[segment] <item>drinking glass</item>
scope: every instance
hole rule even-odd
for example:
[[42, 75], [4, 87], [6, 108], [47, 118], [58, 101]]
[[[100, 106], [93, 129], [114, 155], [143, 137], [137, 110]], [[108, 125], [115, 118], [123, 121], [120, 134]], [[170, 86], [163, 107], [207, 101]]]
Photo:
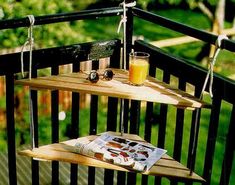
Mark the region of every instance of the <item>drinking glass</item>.
[[147, 77], [149, 69], [149, 54], [145, 52], [133, 52], [129, 54], [129, 81], [131, 85], [142, 86], [145, 81]]

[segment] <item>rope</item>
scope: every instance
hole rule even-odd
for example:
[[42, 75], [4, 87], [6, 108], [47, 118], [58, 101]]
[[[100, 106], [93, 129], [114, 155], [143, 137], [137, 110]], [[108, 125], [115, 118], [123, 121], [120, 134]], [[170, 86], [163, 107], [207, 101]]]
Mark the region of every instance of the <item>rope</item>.
[[[210, 58], [208, 71], [204, 82], [203, 87], [201, 91], [200, 97], [199, 99], [201, 100], [209, 79], [210, 77], [209, 88], [209, 93], [211, 97], [212, 98], [213, 98], [213, 94], [212, 90], [213, 86], [213, 72], [215, 63], [217, 59], [217, 57], [221, 49], [221, 44], [223, 39], [227, 39], [229, 38], [225, 35], [219, 35], [216, 41], [216, 49], [214, 54], [212, 58]], [[191, 157], [193, 157], [196, 151], [196, 134], [198, 129], [200, 109], [198, 108], [197, 107], [196, 112], [195, 119], [194, 136], [193, 140], [191, 153]], [[192, 175], [193, 165], [192, 158], [189, 165], [190, 173], [190, 175]]]
[[123, 8], [123, 14], [119, 23], [119, 24], [118, 28], [117, 33], [119, 33], [122, 25], [123, 25], [123, 57], [124, 55], [123, 59], [123, 63], [121, 63], [121, 68], [126, 70], [126, 25], [127, 19], [126, 12], [126, 8], [130, 7], [134, 7], [136, 5], [136, 1], [129, 3], [125, 3], [125, 0], [124, 2], [120, 4]]
[[28, 37], [26, 41], [23, 45], [21, 49], [21, 72], [23, 79], [24, 77], [24, 62], [23, 58], [24, 50], [27, 45], [29, 45], [29, 53], [30, 51], [29, 60], [29, 78], [31, 81], [32, 69], [32, 51], [34, 42], [33, 35], [33, 28], [35, 20], [34, 16], [33, 15], [29, 15], [26, 17], [28, 17], [30, 24], [29, 28], [28, 29]]
[[[136, 1], [128, 3], [125, 3], [125, 0], [124, 2], [120, 4], [123, 8], [123, 15], [121, 17], [117, 31], [117, 33], [120, 33], [121, 26], [123, 25], [123, 58], [123, 62], [121, 62], [121, 69], [125, 69], [126, 71], [126, 21], [127, 23], [126, 8], [129, 7], [134, 7], [136, 5]], [[120, 107], [121, 111], [120, 116], [120, 126], [121, 136], [123, 136], [124, 130], [124, 99], [121, 99]]]
[[[28, 37], [26, 41], [23, 45], [21, 51], [21, 72], [23, 79], [24, 77], [24, 62], [23, 58], [24, 50], [27, 45], [29, 45], [29, 80], [31, 80], [32, 72], [32, 53], [34, 41], [33, 36], [33, 28], [35, 20], [34, 16], [33, 15], [29, 15], [26, 17], [28, 17], [30, 24], [28, 30]], [[34, 124], [34, 119], [33, 104], [31, 90], [29, 87], [29, 104], [30, 122], [30, 127], [31, 145], [32, 149], [36, 148], [35, 147], [35, 141]]]
[[212, 58], [210, 58], [208, 71], [206, 76], [202, 90], [200, 95], [200, 99], [202, 99], [203, 94], [207, 85], [209, 79], [210, 77], [209, 86], [209, 93], [211, 97], [212, 98], [213, 98], [213, 94], [212, 90], [213, 86], [213, 76], [214, 66], [216, 62], [217, 58], [218, 55], [221, 49], [221, 44], [223, 39], [227, 39], [229, 38], [225, 35], [219, 35], [216, 41], [216, 49], [214, 54]]

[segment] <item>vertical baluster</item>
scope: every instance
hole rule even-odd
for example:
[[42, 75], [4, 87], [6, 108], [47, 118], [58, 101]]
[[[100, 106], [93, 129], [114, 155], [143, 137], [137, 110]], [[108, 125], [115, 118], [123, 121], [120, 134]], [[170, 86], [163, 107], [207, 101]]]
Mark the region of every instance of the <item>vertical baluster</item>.
[[[179, 109], [179, 108], [177, 109], [176, 120], [175, 137], [174, 142], [175, 140], [174, 147], [173, 158], [178, 161], [180, 162], [181, 158], [182, 144], [183, 139], [183, 135], [184, 117], [184, 113], [185, 113], [184, 109]], [[186, 82], [184, 80], [180, 79], [179, 80], [179, 86], [178, 84], [179, 89], [183, 90], [184, 92], [186, 89]], [[177, 181], [176, 180], [172, 180], [171, 183], [171, 185], [177, 185]]]
[[[132, 100], [131, 103], [131, 107], [130, 112], [131, 110], [130, 117], [130, 133], [133, 134], [139, 134], [140, 115], [140, 106], [141, 102], [140, 101]], [[136, 173], [128, 173], [127, 180], [127, 184], [136, 184], [136, 175], [137, 177]]]
[[[108, 104], [107, 121], [107, 131], [116, 131], [117, 127], [117, 123], [118, 105], [118, 98], [114, 98], [110, 97], [108, 99]], [[113, 68], [120, 68], [120, 43], [117, 44], [112, 56], [110, 58], [110, 67]], [[107, 185], [111, 185], [113, 184], [114, 176], [114, 171], [112, 170], [107, 170], [107, 168], [104, 172], [104, 184]], [[115, 76], [114, 77], [115, 79]]]
[[[146, 108], [145, 119], [145, 129], [144, 138], [147, 142], [151, 142], [152, 123], [153, 121], [153, 103], [151, 102], [147, 102]], [[152, 57], [150, 54], [150, 58], [149, 63], [150, 64], [149, 69], [149, 76], [155, 77], [156, 73], [156, 68], [152, 62], [150, 61], [154, 61], [153, 55]], [[144, 185], [148, 184], [148, 175], [142, 175], [142, 185]]]
[[[37, 102], [38, 96], [37, 91], [33, 90], [31, 90], [31, 99], [33, 103], [33, 111], [34, 127], [34, 135], [35, 147], [38, 147], [38, 100]], [[32, 184], [35, 185], [39, 185], [39, 161], [32, 159]]]
[[[124, 129], [124, 133], [127, 133], [128, 132], [128, 128], [129, 112], [129, 101], [128, 99], [124, 99], [124, 106], [123, 104], [124, 112], [124, 119], [123, 117], [124, 124], [123, 122]], [[125, 185], [126, 183], [126, 179], [127, 173], [125, 172], [118, 171], [117, 174], [117, 185]]]
[[222, 171], [220, 179], [220, 185], [228, 185], [229, 183], [229, 179], [230, 179], [233, 162], [233, 158], [235, 150], [234, 134], [235, 130], [235, 108], [233, 104], [233, 109], [231, 115], [230, 123], [227, 136], [226, 143], [225, 153], [223, 162]]
[[[159, 119], [160, 118], [159, 122], [158, 141], [158, 147], [160, 148], [164, 148], [165, 143], [166, 127], [167, 119], [168, 105], [162, 104], [161, 103], [160, 111], [160, 115]], [[166, 71], [165, 71], [163, 76], [163, 80], [165, 83], [169, 83], [170, 81], [170, 74]], [[155, 185], [161, 184], [161, 177], [155, 177]]]
[[[126, 56], [122, 56], [125, 57], [126, 57], [126, 64], [125, 69], [129, 69], [129, 53], [131, 52], [132, 46], [133, 27], [133, 16], [132, 9], [130, 8], [128, 8], [126, 14], [127, 18], [126, 27], [126, 33], [123, 34], [126, 34]], [[128, 128], [129, 112], [129, 100], [125, 99], [124, 98], [123, 105], [121, 106], [124, 110], [123, 120], [124, 132], [128, 132]], [[126, 184], [126, 173], [124, 172], [118, 172], [117, 177], [117, 184], [123, 185]], [[131, 2], [126, 0], [124, 2], [126, 3]]]
[[14, 109], [14, 78], [13, 74], [8, 74], [10, 75], [6, 75], [6, 114], [7, 128], [7, 132], [8, 156], [8, 166], [9, 180], [9, 184], [11, 185], [15, 185], [17, 184], [16, 165], [16, 155], [15, 132], [15, 128]]
[[[53, 90], [51, 93], [51, 117], [52, 127], [51, 132], [52, 130], [52, 143], [55, 143], [59, 142], [59, 121], [58, 117], [59, 109], [59, 91], [57, 90]], [[59, 162], [57, 161], [52, 161], [52, 184], [59, 184]], [[58, 75], [59, 73], [59, 68], [57, 65], [56, 67], [52, 67], [52, 75]]]
[[[38, 92], [35, 90], [30, 90], [31, 96], [32, 105], [33, 115], [34, 133], [34, 137], [35, 147], [38, 147]], [[32, 159], [32, 184], [35, 185], [39, 185], [39, 161]], [[37, 77], [37, 70], [33, 65], [32, 73], [32, 77]], [[32, 138], [31, 139], [32, 141]]]
[[[151, 102], [147, 102], [146, 112], [145, 123], [145, 131], [144, 138], [147, 142], [151, 142], [151, 133], [152, 127], [153, 111], [153, 103]], [[148, 184], [148, 175], [142, 175], [142, 185], [144, 185]]]
[[220, 111], [221, 105], [221, 100], [215, 93], [214, 96], [212, 104], [212, 108], [210, 117], [209, 130], [207, 142], [205, 161], [204, 167], [203, 176], [207, 182], [207, 184], [210, 184], [212, 170], [213, 158], [215, 150], [216, 139], [217, 135], [219, 120]]
[[[187, 167], [191, 170], [193, 171], [194, 170], [196, 155], [197, 144], [199, 131], [199, 127], [201, 114], [201, 109], [197, 109], [193, 111], [192, 118], [191, 126], [190, 137], [189, 145], [188, 150]], [[195, 89], [194, 96], [196, 97], [200, 97], [201, 91], [201, 87], [196, 87]], [[195, 147], [194, 152], [192, 155], [193, 145], [194, 140], [195, 138], [194, 149]], [[188, 182], [185, 184], [191, 185], [192, 183], [193, 182]]]
[[[117, 113], [118, 99], [116, 98], [109, 97], [108, 100], [108, 106], [107, 123], [107, 131], [116, 131], [117, 125]], [[114, 176], [114, 171], [112, 170], [105, 170], [104, 175], [104, 184], [107, 185], [111, 185], [113, 184]]]
[[[79, 106], [80, 98], [80, 94], [78, 93], [72, 92], [72, 105], [71, 128], [71, 138], [75, 139], [79, 137], [79, 111], [80, 107]], [[77, 185], [78, 177], [78, 165], [76, 164], [71, 164], [70, 171], [70, 184], [73, 185]], [[77, 63], [73, 64], [73, 72], [78, 72], [80, 69], [80, 64], [79, 62], [75, 62]]]
[[[97, 122], [98, 106], [98, 96], [96, 95], [91, 95], [90, 110], [90, 134], [92, 135], [96, 134], [97, 130]], [[88, 184], [90, 185], [94, 185], [95, 183], [95, 167], [89, 167], [88, 170]]]
[[[95, 135], [97, 132], [97, 128], [98, 106], [98, 96], [96, 95], [91, 95], [90, 106], [90, 129], [89, 134], [91, 135]], [[95, 183], [95, 167], [89, 167], [88, 170], [88, 184], [90, 185], [94, 185]], [[99, 65], [99, 61], [97, 60], [93, 61], [92, 62], [92, 69], [97, 69]]]

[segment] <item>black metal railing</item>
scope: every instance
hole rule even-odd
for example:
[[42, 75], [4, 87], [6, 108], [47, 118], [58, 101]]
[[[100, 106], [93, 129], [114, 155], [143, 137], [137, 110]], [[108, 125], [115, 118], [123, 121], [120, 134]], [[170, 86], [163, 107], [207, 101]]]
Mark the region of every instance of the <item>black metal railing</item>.
[[[136, 41], [132, 47], [133, 18], [140, 18], [196, 38], [208, 43], [212, 44], [216, 43], [217, 36], [159, 16], [136, 8], [128, 8], [127, 37], [127, 52], [132, 48], [150, 53], [150, 76], [158, 76], [157, 69], [161, 69], [163, 74], [162, 80], [168, 84], [172, 76], [178, 77], [178, 89], [186, 90], [187, 83], [194, 86], [194, 95], [199, 97], [200, 93], [207, 71], [202, 68], [189, 63], [185, 60], [181, 59], [143, 41]], [[234, 152], [235, 148], [234, 144], [235, 102], [235, 82], [219, 75], [215, 73], [214, 82], [214, 96], [210, 113], [208, 136], [207, 141], [207, 145], [204, 144], [205, 157], [203, 170], [197, 172], [206, 179], [206, 184], [211, 184], [211, 180], [213, 163], [213, 158], [216, 148], [216, 141], [218, 129], [220, 125], [219, 117], [221, 113], [221, 104], [224, 100], [231, 105], [231, 115], [228, 133], [226, 137], [226, 143], [225, 152], [223, 156], [223, 165], [219, 170], [221, 175], [220, 180], [215, 184], [229, 184], [229, 180], [232, 174], [232, 167], [234, 159]], [[120, 63], [120, 52], [121, 44], [119, 40], [115, 40], [103, 41], [37, 50], [33, 51], [33, 77], [37, 77], [37, 70], [45, 68], [51, 67], [51, 74], [55, 75], [59, 74], [59, 66], [72, 63], [74, 72], [79, 71], [80, 67], [80, 62], [88, 59], [93, 61], [93, 67], [97, 69], [97, 59], [106, 57], [110, 57], [111, 67], [119, 67]], [[17, 184], [16, 153], [14, 106], [14, 75], [20, 71], [20, 53], [14, 53], [0, 56], [0, 75], [5, 77], [6, 81], [6, 104], [8, 155], [9, 177], [9, 185]], [[145, 117], [144, 136], [147, 141], [156, 140], [159, 147], [165, 147], [168, 111], [169, 106], [165, 105], [160, 105], [160, 110], [156, 116], [155, 105], [148, 101], [144, 115]], [[86, 19], [109, 16], [118, 16], [123, 12], [121, 8], [117, 7], [115, 8], [109, 8], [93, 10], [88, 10], [80, 12], [45, 16], [35, 17], [35, 24], [39, 25], [67, 21]], [[187, 166], [193, 160], [193, 169], [197, 162], [196, 156], [192, 159], [189, 157], [192, 146], [192, 142], [194, 131], [195, 111], [191, 116], [191, 129], [190, 133], [188, 151], [183, 151], [182, 145], [186, 110], [175, 108], [176, 112], [176, 116], [175, 127], [173, 157], [180, 162], [183, 152], [188, 154]], [[133, 101], [125, 100], [124, 106], [125, 108], [124, 118], [125, 132], [140, 134], [140, 125], [141, 107], [139, 101]], [[58, 118], [59, 104], [59, 91], [51, 91], [51, 120], [52, 130], [51, 137], [52, 142], [59, 142], [59, 122]], [[80, 98], [80, 93], [72, 93], [71, 124], [71, 138], [79, 137], [80, 115], [80, 108], [78, 103]], [[109, 98], [107, 105], [107, 119], [106, 130], [110, 130], [114, 131], [118, 130], [118, 114], [119, 102], [117, 98]], [[88, 134], [96, 134], [98, 125], [98, 121], [99, 97], [92, 94], [90, 104], [90, 121], [90, 125]], [[28, 26], [29, 22], [27, 18], [20, 19], [0, 21], [0, 29], [10, 29], [20, 27]], [[38, 126], [38, 93], [35, 89], [30, 92], [34, 101], [33, 107], [35, 130], [35, 143], [38, 147]], [[117, 184], [136, 184], [136, 174], [130, 173], [118, 172], [117, 177]], [[39, 184], [39, 162], [32, 159], [32, 184]], [[52, 162], [52, 184], [59, 184], [59, 162]], [[70, 184], [77, 184], [78, 180], [78, 166], [75, 164], [71, 164], [70, 179]], [[110, 170], [105, 170], [104, 175], [104, 184], [114, 184], [115, 173]], [[224, 40], [222, 43], [222, 48], [235, 52], [235, 42], [230, 40]], [[87, 184], [95, 184], [95, 168], [89, 168]], [[152, 127], [155, 122], [159, 123], [158, 134], [158, 138], [152, 134]], [[150, 181], [147, 176], [142, 176], [142, 184], [146, 184]], [[28, 66], [29, 53], [25, 51], [25, 66]], [[161, 179], [157, 176], [154, 183], [161, 184]], [[196, 132], [197, 138], [200, 130], [200, 126]], [[176, 184], [176, 180], [171, 180], [171, 184]]]

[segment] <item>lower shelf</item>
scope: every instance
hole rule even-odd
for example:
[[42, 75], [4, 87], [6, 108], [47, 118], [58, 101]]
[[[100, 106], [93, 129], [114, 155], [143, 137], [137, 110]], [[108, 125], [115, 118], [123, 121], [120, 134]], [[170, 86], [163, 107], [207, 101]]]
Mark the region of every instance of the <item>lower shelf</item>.
[[[76, 153], [74, 146], [77, 141], [82, 138], [77, 138], [79, 139], [74, 139], [59, 143], [49, 144], [51, 145], [45, 145], [38, 148], [34, 148], [33, 150], [25, 150], [17, 152], [21, 155], [32, 157], [39, 160], [55, 161], [59, 161], [73, 163], [82, 165], [102, 168], [121, 171], [132, 172], [123, 167], [122, 167], [102, 161], [89, 157]], [[189, 180], [194, 181], [198, 181], [202, 182], [205, 181], [204, 179], [195, 173], [190, 174], [190, 170], [169, 156], [164, 154], [162, 158], [156, 162], [150, 170], [142, 173], [146, 175], [151, 175], [164, 177], [171, 178], [176, 178], [181, 181]], [[144, 141], [141, 137], [131, 134], [124, 134], [122, 137], [129, 139], [140, 141]], [[91, 140], [96, 138], [98, 136], [86, 136]], [[118, 133], [112, 133], [116, 135], [121, 135]]]

